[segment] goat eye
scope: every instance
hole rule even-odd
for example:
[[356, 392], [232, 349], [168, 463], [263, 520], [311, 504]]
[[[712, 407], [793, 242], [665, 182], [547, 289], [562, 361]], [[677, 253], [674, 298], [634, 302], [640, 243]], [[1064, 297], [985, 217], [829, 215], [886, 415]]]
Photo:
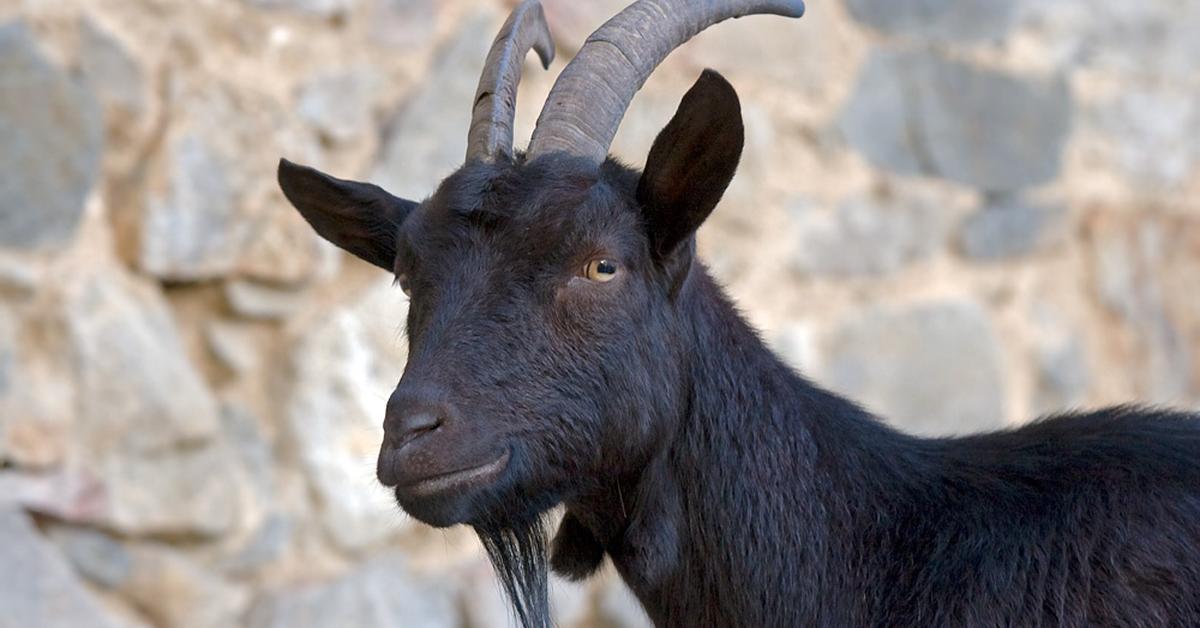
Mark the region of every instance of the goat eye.
[[405, 295], [411, 298], [411, 291], [407, 276], [407, 275], [400, 274], [396, 276], [395, 282], [400, 288]]
[[606, 259], [596, 259], [591, 261], [585, 266], [583, 274], [589, 280], [600, 282], [606, 282], [611, 280], [615, 277], [618, 270], [618, 266], [616, 262]]

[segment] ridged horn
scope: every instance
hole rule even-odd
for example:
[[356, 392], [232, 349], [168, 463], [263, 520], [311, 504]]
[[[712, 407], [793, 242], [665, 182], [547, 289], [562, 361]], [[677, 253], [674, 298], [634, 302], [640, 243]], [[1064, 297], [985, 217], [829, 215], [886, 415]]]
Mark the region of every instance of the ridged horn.
[[670, 52], [706, 28], [723, 20], [754, 14], [771, 14], [799, 18], [805, 11], [803, 0], [639, 0], [622, 11], [590, 35], [575, 57], [566, 67], [555, 82], [537, 122], [527, 155], [530, 160], [542, 154], [561, 151], [586, 158], [596, 163], [603, 162], [622, 118], [634, 95], [653, 71]]
[[466, 160], [494, 161], [502, 155], [511, 159], [513, 143], [513, 129], [516, 99], [524, 59], [530, 49], [535, 50], [544, 68], [548, 68], [554, 57], [554, 46], [542, 6], [538, 0], [523, 0], [512, 12], [498, 33], [487, 56], [474, 99], [472, 119], [468, 135]]

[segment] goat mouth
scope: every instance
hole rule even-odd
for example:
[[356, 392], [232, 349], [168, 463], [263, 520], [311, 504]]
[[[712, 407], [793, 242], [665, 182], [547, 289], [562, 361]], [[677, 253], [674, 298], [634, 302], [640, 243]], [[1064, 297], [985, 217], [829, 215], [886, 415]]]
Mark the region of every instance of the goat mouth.
[[511, 451], [506, 449], [503, 453], [494, 459], [481, 465], [440, 474], [421, 479], [409, 484], [398, 486], [396, 490], [412, 497], [428, 497], [454, 490], [481, 486], [491, 482], [507, 468], [511, 455]]

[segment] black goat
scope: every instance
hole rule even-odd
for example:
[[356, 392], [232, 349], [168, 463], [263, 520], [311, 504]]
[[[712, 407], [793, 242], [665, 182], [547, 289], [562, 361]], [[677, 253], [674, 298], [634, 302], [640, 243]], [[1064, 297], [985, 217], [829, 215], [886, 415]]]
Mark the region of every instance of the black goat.
[[694, 232], [717, 204], [740, 159], [743, 132], [737, 95], [721, 76], [706, 70], [654, 143], [641, 174], [607, 159], [607, 146], [634, 91], [670, 49], [716, 20], [756, 12], [800, 15], [800, 1], [641, 0], [596, 32], [557, 81], [526, 154], [512, 154], [512, 104], [522, 57], [534, 46], [547, 63], [552, 50], [539, 5], [529, 0], [518, 6], [498, 37], [479, 88], [466, 163], [421, 204], [396, 198], [376, 186], [337, 179], [282, 161], [278, 177], [285, 194], [323, 237], [394, 274], [411, 299], [407, 323], [411, 358], [388, 405], [377, 473], [407, 512], [434, 526], [468, 523], [477, 528], [525, 626], [547, 626], [544, 513], [565, 503], [550, 562], [567, 578], [587, 578], [608, 555], [656, 623], [665, 626], [1200, 626], [1200, 420], [1184, 413], [1124, 408], [1045, 419], [1016, 430], [954, 439], [918, 439], [892, 430], [858, 407], [803, 380], [764, 347], [694, 256]]

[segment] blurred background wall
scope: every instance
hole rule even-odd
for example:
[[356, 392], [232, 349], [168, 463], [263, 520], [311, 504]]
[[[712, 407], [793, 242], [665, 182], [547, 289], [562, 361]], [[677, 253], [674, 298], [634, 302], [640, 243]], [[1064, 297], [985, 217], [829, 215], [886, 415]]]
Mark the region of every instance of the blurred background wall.
[[[469, 532], [431, 530], [402, 517], [373, 476], [384, 401], [402, 370], [405, 299], [386, 276], [320, 242], [278, 193], [272, 172], [280, 155], [421, 199], [461, 160], [474, 85], [488, 45], [512, 2], [497, 0], [1, 0], [0, 13], [0, 626], [358, 627], [508, 625], [502, 599]], [[615, 143], [615, 154], [636, 165], [702, 67], [724, 72], [740, 92], [749, 136], [740, 174], [700, 237], [702, 254], [772, 345], [806, 374], [921, 434], [950, 434], [1017, 424], [1043, 412], [1136, 400], [1196, 407], [1200, 382], [1200, 4], [1195, 0], [813, 0], [803, 21], [751, 17], [714, 28], [672, 55], [635, 101]], [[554, 76], [588, 33], [625, 2], [544, 0], [561, 53], [550, 73], [529, 62], [517, 116], [522, 145]], [[555, 585], [555, 613], [562, 626], [635, 626], [645, 620], [612, 575], [585, 586]]]

